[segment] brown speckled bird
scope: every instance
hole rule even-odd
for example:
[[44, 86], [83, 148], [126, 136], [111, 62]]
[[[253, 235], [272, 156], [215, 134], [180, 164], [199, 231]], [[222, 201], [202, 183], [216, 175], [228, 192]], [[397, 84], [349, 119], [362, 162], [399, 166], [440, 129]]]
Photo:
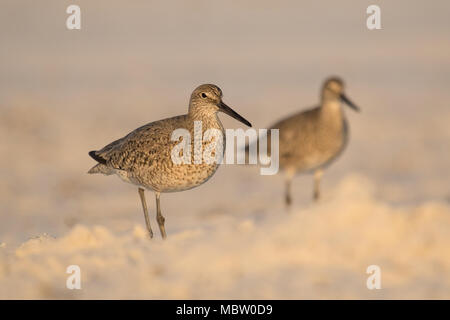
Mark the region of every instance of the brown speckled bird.
[[321, 101], [319, 106], [290, 116], [274, 124], [270, 128], [279, 129], [279, 164], [284, 173], [286, 178], [285, 201], [288, 206], [292, 203], [290, 188], [292, 180], [296, 174], [306, 172], [314, 172], [314, 191], [313, 196], [314, 200], [318, 200], [320, 196], [320, 180], [323, 174], [323, 170], [339, 156], [346, 146], [348, 139], [348, 126], [342, 106], [342, 101], [356, 111], [361, 110], [344, 94], [344, 83], [339, 77], [331, 77], [325, 80], [321, 92]]
[[[175, 129], [185, 129], [189, 132], [192, 139], [189, 144], [194, 145], [194, 122], [201, 121], [201, 134], [210, 129], [220, 130], [223, 138], [223, 152], [225, 152], [225, 136], [224, 129], [217, 115], [218, 111], [225, 113], [251, 127], [249, 122], [225, 104], [222, 100], [222, 92], [220, 88], [211, 84], [205, 84], [196, 88], [191, 95], [188, 114], [165, 119], [147, 124], [133, 131], [124, 137], [109, 144], [100, 150], [88, 152], [90, 156], [98, 162], [88, 173], [92, 174], [99, 173], [106, 175], [116, 174], [124, 181], [138, 186], [139, 193], [143, 208], [146, 224], [150, 237], [153, 237], [144, 194], [145, 189], [153, 191], [156, 196], [157, 220], [162, 237], [166, 239], [165, 220], [161, 213], [160, 204], [160, 194], [166, 192], [174, 192], [188, 190], [204, 183], [213, 176], [219, 165], [217, 162], [208, 164], [204, 160], [200, 163], [185, 163], [177, 164], [173, 162], [171, 154], [174, 147], [181, 142], [170, 139]], [[201, 145], [206, 146], [210, 141], [203, 141]]]

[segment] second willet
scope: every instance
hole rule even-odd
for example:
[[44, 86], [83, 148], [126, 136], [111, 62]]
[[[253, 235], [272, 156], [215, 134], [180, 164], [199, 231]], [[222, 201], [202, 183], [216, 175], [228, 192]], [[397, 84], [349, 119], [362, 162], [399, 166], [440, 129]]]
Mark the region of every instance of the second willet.
[[292, 203], [291, 192], [291, 182], [296, 174], [304, 172], [314, 172], [314, 186], [313, 199], [318, 200], [320, 196], [320, 182], [324, 169], [335, 159], [339, 156], [346, 146], [348, 139], [348, 125], [342, 107], [342, 101], [357, 112], [359, 108], [344, 94], [344, 83], [339, 77], [331, 77], [325, 80], [321, 92], [321, 101], [319, 106], [293, 115], [277, 122], [270, 128], [279, 129], [279, 164], [286, 177], [285, 201], [288, 206]]
[[[148, 211], [144, 194], [144, 189], [153, 190], [156, 196], [157, 220], [162, 237], [166, 239], [165, 220], [161, 213], [160, 202], [160, 194], [166, 192], [174, 192], [187, 190], [202, 184], [212, 177], [218, 167], [219, 163], [196, 162], [175, 164], [172, 159], [172, 151], [180, 142], [172, 140], [172, 133], [178, 129], [186, 129], [194, 139], [196, 122], [201, 122], [201, 134], [210, 129], [220, 130], [223, 138], [223, 153], [225, 149], [225, 136], [222, 124], [217, 115], [218, 111], [228, 114], [246, 125], [251, 126], [249, 122], [222, 102], [222, 92], [220, 88], [211, 84], [206, 84], [198, 87], [192, 93], [187, 114], [149, 123], [133, 131], [124, 137], [109, 144], [99, 151], [92, 151], [88, 154], [99, 163], [89, 170], [89, 174], [98, 173], [108, 175], [117, 174], [123, 181], [137, 185], [144, 213], [146, 224], [150, 237], [153, 237]], [[196, 142], [188, 141], [192, 145]]]

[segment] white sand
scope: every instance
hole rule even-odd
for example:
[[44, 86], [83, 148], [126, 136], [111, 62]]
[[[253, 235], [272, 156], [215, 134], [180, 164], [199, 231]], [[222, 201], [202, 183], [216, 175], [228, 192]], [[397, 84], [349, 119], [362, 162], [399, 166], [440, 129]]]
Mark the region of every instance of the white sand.
[[[129, 230], [116, 232], [102, 225], [77, 225], [66, 233], [56, 238], [45, 234], [27, 241], [18, 248], [1, 248], [6, 252], [0, 260], [1, 298], [289, 298], [450, 298], [450, 258], [448, 251], [450, 244], [448, 229], [450, 222], [450, 206], [437, 202], [430, 202], [417, 206], [395, 207], [374, 199], [372, 183], [359, 176], [349, 176], [340, 183], [332, 197], [322, 204], [289, 213], [270, 210], [208, 218], [196, 225], [191, 225], [177, 232], [170, 232], [168, 241], [148, 240], [143, 224], [138, 224]], [[381, 268], [382, 289], [371, 291], [366, 288], [366, 268], [373, 263]], [[82, 290], [66, 290], [66, 269], [70, 265], [77, 265], [81, 268]]]

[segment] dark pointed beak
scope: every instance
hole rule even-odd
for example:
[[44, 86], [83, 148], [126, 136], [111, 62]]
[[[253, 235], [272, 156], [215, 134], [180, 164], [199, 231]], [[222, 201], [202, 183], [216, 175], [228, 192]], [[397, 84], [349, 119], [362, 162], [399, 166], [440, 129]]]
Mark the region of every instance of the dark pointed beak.
[[346, 95], [342, 93], [340, 96], [341, 100], [354, 110], [358, 112], [360, 112], [360, 108], [353, 103]]
[[232, 117], [250, 127], [252, 127], [251, 123], [244, 118], [236, 112], [231, 108], [221, 101], [218, 106], [220, 111], [221, 111]]

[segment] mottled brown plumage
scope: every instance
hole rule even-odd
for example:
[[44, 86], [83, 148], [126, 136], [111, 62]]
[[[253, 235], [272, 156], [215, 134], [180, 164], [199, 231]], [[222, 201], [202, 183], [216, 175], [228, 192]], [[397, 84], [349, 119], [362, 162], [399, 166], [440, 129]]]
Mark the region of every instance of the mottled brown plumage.
[[[164, 219], [161, 214], [159, 201], [160, 193], [182, 191], [201, 185], [213, 176], [218, 167], [219, 163], [194, 163], [194, 141], [195, 137], [194, 124], [198, 120], [201, 124], [202, 130], [197, 132], [197, 139], [199, 134], [203, 135], [207, 129], [218, 129], [222, 134], [223, 153], [225, 149], [225, 138], [224, 129], [217, 115], [218, 110], [224, 112], [244, 123], [251, 126], [249, 122], [243, 118], [222, 102], [222, 91], [215, 85], [205, 84], [195, 89], [191, 96], [188, 114], [165, 119], [147, 124], [133, 131], [124, 137], [109, 144], [100, 150], [88, 153], [99, 163], [90, 169], [88, 173], [101, 173], [106, 175], [117, 174], [123, 181], [138, 185], [148, 230], [152, 238], [152, 233], [145, 203], [144, 189], [152, 190], [156, 193], [157, 207], [157, 217], [163, 239], [165, 238]], [[179, 144], [182, 138], [177, 141], [170, 140], [175, 129], [185, 129], [190, 133], [192, 150], [191, 155], [191, 163], [176, 164], [172, 160], [171, 154], [174, 147]], [[203, 148], [214, 142], [203, 140]]]
[[198, 164], [174, 164], [171, 159], [171, 151], [180, 141], [171, 141], [172, 132], [176, 129], [181, 128], [187, 129], [191, 134], [193, 146], [194, 133], [194, 120], [201, 121], [203, 134], [208, 128], [215, 128], [223, 132], [223, 128], [217, 116], [206, 116], [195, 117], [187, 115], [183, 115], [150, 123], [135, 130], [126, 136], [114, 142], [95, 152], [96, 156], [106, 160], [105, 164], [99, 163], [88, 172], [97, 174], [97, 170], [107, 174], [116, 174], [123, 180], [156, 192], [170, 192], [181, 191], [193, 188], [204, 182], [213, 175], [219, 164], [208, 164], [204, 163]]

